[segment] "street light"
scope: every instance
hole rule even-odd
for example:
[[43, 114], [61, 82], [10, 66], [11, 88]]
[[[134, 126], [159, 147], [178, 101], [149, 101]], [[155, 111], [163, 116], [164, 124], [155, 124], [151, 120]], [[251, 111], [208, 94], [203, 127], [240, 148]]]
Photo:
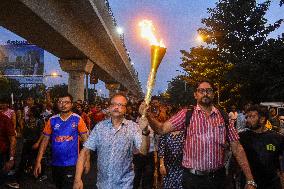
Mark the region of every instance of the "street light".
[[122, 35], [123, 33], [123, 28], [121, 27], [117, 27], [116, 30], [119, 35]]
[[200, 42], [204, 42], [203, 35], [202, 37], [199, 33], [196, 38], [197, 41]]
[[44, 75], [44, 77], [48, 76], [55, 77], [62, 77], [62, 75], [55, 72], [53, 72], [49, 75]]

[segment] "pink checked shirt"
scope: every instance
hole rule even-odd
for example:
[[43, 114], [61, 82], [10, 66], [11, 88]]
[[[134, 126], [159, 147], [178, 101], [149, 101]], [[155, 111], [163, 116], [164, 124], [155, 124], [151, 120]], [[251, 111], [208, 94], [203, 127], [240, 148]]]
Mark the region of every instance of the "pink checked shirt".
[[[206, 171], [215, 170], [219, 168], [224, 167], [225, 142], [229, 137], [229, 141], [237, 141], [239, 138], [237, 131], [234, 127], [234, 123], [230, 121], [228, 137], [226, 137], [227, 133], [224, 120], [221, 114], [217, 108], [213, 107], [212, 111], [209, 117], [207, 117], [204, 111], [197, 105], [194, 109], [187, 132], [186, 140], [183, 151], [183, 160], [182, 165], [187, 168], [191, 168], [202, 171]], [[182, 130], [185, 126], [185, 120], [187, 109], [184, 109], [180, 111], [169, 120], [175, 130]]]

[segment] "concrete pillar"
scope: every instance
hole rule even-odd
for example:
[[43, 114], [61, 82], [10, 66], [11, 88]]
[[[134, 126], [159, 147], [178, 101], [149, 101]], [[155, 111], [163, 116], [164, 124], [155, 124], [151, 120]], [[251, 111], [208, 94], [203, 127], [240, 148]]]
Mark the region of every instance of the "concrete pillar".
[[118, 83], [105, 83], [106, 88], [109, 90], [109, 97], [111, 97], [115, 94], [118, 93], [119, 87], [120, 89], [120, 84]]
[[93, 66], [93, 62], [92, 62], [88, 59], [60, 59], [59, 61], [61, 69], [66, 72], [69, 73], [68, 84], [68, 92], [73, 96], [74, 100], [74, 101], [79, 100], [84, 100], [84, 77], [87, 72], [87, 74], [91, 73]]

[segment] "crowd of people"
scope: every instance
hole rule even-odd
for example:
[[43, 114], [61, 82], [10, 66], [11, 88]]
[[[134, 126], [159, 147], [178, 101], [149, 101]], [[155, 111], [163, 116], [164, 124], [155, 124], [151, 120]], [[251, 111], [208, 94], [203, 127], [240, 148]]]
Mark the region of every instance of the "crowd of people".
[[[0, 185], [5, 185], [12, 188], [19, 188], [24, 174], [28, 174], [35, 177], [41, 181], [47, 178], [46, 168], [51, 168], [53, 182], [58, 189], [82, 189], [84, 185], [82, 178], [83, 173], [89, 173], [90, 166], [97, 165], [97, 175], [96, 186], [100, 189], [150, 189], [154, 188], [175, 189], [240, 189], [244, 188], [281, 189], [284, 176], [284, 159], [282, 159], [284, 147], [284, 115], [279, 115], [276, 109], [248, 103], [239, 112], [236, 105], [231, 106], [227, 112], [221, 107], [214, 105], [214, 87], [210, 81], [201, 81], [196, 84], [194, 95], [197, 104], [181, 107], [168, 104], [155, 95], [148, 106], [142, 101], [130, 102], [124, 94], [116, 94], [108, 100], [89, 104], [81, 100], [73, 101], [73, 97], [67, 93], [60, 94], [53, 103], [49, 98], [42, 102], [38, 102], [32, 97], [27, 98], [23, 106], [17, 103], [12, 106], [8, 98], [0, 100], [0, 164], [1, 168], [0, 177]], [[19, 155], [16, 150], [17, 142], [22, 141], [22, 149]], [[15, 165], [16, 157], [21, 161]]]

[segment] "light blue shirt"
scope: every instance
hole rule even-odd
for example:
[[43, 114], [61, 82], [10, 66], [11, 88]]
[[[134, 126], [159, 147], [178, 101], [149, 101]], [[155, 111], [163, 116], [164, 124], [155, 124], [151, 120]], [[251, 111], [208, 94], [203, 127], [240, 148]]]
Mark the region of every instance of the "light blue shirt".
[[117, 129], [114, 128], [112, 124], [111, 119], [107, 119], [97, 124], [91, 133], [87, 141], [85, 142], [84, 147], [93, 151], [97, 151], [98, 159], [97, 165], [98, 169], [97, 178], [97, 185], [98, 189], [132, 189], [133, 185], [134, 173], [132, 164], [133, 154], [133, 148], [140, 149], [142, 142], [142, 137], [140, 129], [137, 123], [129, 120], [124, 119], [121, 126]]

